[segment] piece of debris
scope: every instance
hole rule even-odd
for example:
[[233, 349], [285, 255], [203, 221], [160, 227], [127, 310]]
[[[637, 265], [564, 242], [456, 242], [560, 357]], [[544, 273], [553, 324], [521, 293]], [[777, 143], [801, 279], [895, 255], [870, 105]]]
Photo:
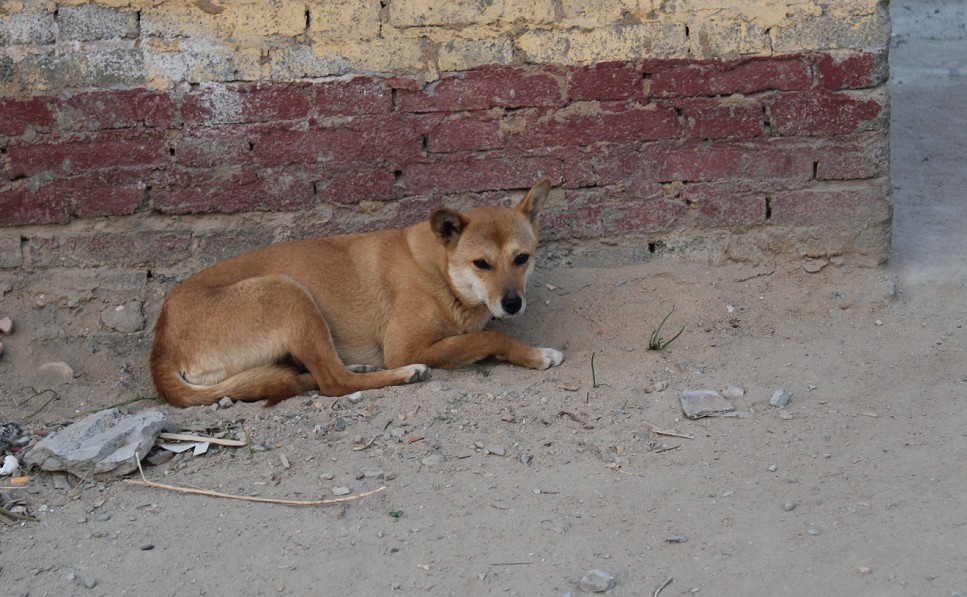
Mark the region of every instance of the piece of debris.
[[11, 334], [13, 329], [13, 320], [9, 317], [0, 318], [0, 333], [7, 335]]
[[681, 393], [681, 403], [682, 409], [686, 417], [690, 419], [697, 419], [712, 416], [720, 416], [724, 413], [730, 413], [734, 411], [734, 406], [727, 400], [720, 395], [716, 390], [687, 390]]
[[665, 391], [668, 387], [668, 382], [666, 381], [656, 381], [653, 386], [655, 390], [655, 391], [660, 392]]
[[791, 398], [791, 394], [790, 394], [783, 389], [778, 389], [780, 390], [775, 391], [769, 402], [772, 406], [780, 408], [785, 408], [788, 404]]
[[0, 476], [15, 476], [19, 469], [19, 460], [14, 456], [8, 455], [3, 458], [3, 464], [0, 468]]
[[578, 583], [581, 590], [589, 592], [600, 593], [610, 591], [615, 585], [615, 577], [608, 572], [600, 569], [591, 569], [584, 574]]
[[724, 397], [734, 399], [739, 398], [745, 395], [745, 390], [742, 388], [734, 385], [730, 385], [723, 391]]
[[499, 456], [506, 456], [506, 450], [503, 445], [495, 444], [492, 445], [488, 445], [486, 449], [487, 453], [492, 455]]
[[138, 464], [135, 454], [147, 455], [164, 427], [166, 416], [161, 410], [151, 410], [129, 415], [122, 414], [116, 409], [107, 409], [90, 415], [44, 438], [26, 454], [24, 463], [48, 471], [65, 471], [82, 478], [93, 476], [96, 481], [108, 477], [125, 475], [135, 470]]
[[688, 541], [687, 536], [683, 534], [673, 534], [666, 537], [665, 541], [669, 543], [684, 543]]

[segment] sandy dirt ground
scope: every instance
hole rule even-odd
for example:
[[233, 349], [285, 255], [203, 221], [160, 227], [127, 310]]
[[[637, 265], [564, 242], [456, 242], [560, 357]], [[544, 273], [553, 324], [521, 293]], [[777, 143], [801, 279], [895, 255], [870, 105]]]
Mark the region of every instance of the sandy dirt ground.
[[[0, 527], [0, 593], [7, 595], [579, 595], [582, 575], [595, 568], [614, 576], [613, 595], [699, 595], [964, 595], [967, 591], [967, 180], [964, 107], [967, 102], [967, 7], [958, 1], [895, 2], [891, 61], [893, 182], [896, 211], [893, 256], [881, 269], [850, 270], [830, 265], [813, 274], [785, 262], [712, 267], [663, 259], [621, 269], [544, 268], [534, 273], [525, 318], [502, 326], [526, 341], [565, 350], [564, 365], [542, 373], [503, 365], [434, 374], [428, 383], [365, 393], [352, 400], [307, 395], [266, 410], [256, 404], [169, 411], [173, 426], [249, 437], [252, 448], [212, 448], [205, 456], [180, 455], [144, 470], [150, 480], [256, 497], [302, 500], [332, 499], [336, 488], [374, 495], [341, 505], [298, 507], [189, 495], [117, 482], [81, 481], [34, 473], [26, 489], [5, 491], [40, 521]], [[29, 422], [32, 428], [51, 429], [133, 396], [78, 382]], [[682, 390], [708, 388], [724, 392], [734, 385], [745, 392], [730, 401], [749, 418], [684, 419], [679, 400]], [[2, 417], [21, 421], [40, 406], [41, 397], [24, 404], [31, 381], [7, 362]], [[674, 306], [662, 336], [686, 329], [665, 353], [647, 350], [649, 335]], [[793, 396], [785, 409], [770, 407], [769, 398], [781, 388]]]

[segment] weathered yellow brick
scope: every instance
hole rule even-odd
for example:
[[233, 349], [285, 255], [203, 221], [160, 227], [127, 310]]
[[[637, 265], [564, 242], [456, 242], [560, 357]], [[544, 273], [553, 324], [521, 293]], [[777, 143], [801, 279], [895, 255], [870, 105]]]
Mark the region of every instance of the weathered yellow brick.
[[145, 34], [154, 37], [185, 37], [212, 36], [224, 39], [254, 41], [276, 36], [293, 37], [306, 32], [305, 5], [286, 2], [264, 2], [253, 0], [242, 2], [218, 4], [210, 0], [193, 3], [171, 2], [144, 9], [141, 14], [141, 27]]
[[562, 0], [562, 8], [564, 19], [576, 25], [589, 25], [593, 26], [619, 22], [627, 16], [636, 16], [651, 9], [651, 0], [614, 0], [603, 2], [599, 0]]
[[490, 37], [482, 39], [455, 39], [440, 46], [438, 56], [438, 64], [439, 70], [444, 72], [455, 71], [461, 71], [488, 64], [511, 64], [513, 60], [513, 41], [508, 37]]
[[549, 31], [528, 31], [517, 38], [518, 48], [525, 53], [528, 61], [537, 63], [586, 64], [617, 60], [632, 60], [647, 57], [669, 57], [686, 56], [688, 48], [684, 27], [677, 24], [647, 23], [640, 25], [619, 25], [591, 30]]
[[346, 0], [339, 2], [328, 0], [317, 0], [309, 3], [308, 8], [310, 15], [310, 30], [313, 35], [322, 36], [327, 40], [364, 40], [376, 38], [380, 33], [381, 23], [380, 19], [381, 3], [377, 0]]
[[487, 4], [478, 0], [395, 0], [389, 4], [389, 23], [393, 26], [399, 28], [427, 26], [453, 26], [477, 24], [488, 24], [497, 21], [500, 16], [500, 6], [493, 3]]
[[428, 81], [437, 77], [435, 66], [428, 65], [424, 53], [425, 42], [420, 39], [394, 36], [376, 39], [363, 43], [318, 43], [313, 45], [313, 52], [318, 59], [330, 61], [345, 61], [352, 70], [400, 74], [421, 74], [426, 76]]
[[768, 54], [771, 49], [771, 42], [768, 30], [757, 24], [738, 21], [722, 22], [709, 21], [690, 27], [688, 40], [691, 56], [698, 58], [709, 58], [713, 57], [732, 58], [744, 55]]
[[821, 17], [802, 20], [787, 27], [776, 27], [771, 31], [773, 52], [785, 53], [805, 51], [851, 49], [866, 48], [882, 48], [888, 45], [890, 37], [890, 20], [884, 10], [873, 15], [846, 17], [832, 17], [825, 15]]

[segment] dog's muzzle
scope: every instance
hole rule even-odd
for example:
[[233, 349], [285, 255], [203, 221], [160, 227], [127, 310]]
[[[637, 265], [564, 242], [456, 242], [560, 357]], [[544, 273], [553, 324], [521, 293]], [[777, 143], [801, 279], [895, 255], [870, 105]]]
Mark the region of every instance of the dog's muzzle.
[[508, 293], [501, 299], [501, 306], [505, 313], [509, 315], [514, 315], [521, 311], [523, 304], [523, 299], [515, 293]]

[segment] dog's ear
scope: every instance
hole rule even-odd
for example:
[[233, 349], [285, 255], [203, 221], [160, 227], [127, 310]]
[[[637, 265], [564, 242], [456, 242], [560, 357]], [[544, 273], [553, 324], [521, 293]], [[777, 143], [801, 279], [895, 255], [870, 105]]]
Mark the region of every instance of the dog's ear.
[[430, 224], [433, 231], [441, 240], [445, 245], [456, 240], [462, 232], [467, 223], [466, 218], [458, 212], [450, 209], [442, 208], [434, 211], [431, 216], [430, 220]]
[[551, 182], [549, 178], [545, 178], [535, 184], [517, 206], [517, 210], [528, 219], [534, 229], [538, 229], [539, 217], [547, 201], [551, 187]]

